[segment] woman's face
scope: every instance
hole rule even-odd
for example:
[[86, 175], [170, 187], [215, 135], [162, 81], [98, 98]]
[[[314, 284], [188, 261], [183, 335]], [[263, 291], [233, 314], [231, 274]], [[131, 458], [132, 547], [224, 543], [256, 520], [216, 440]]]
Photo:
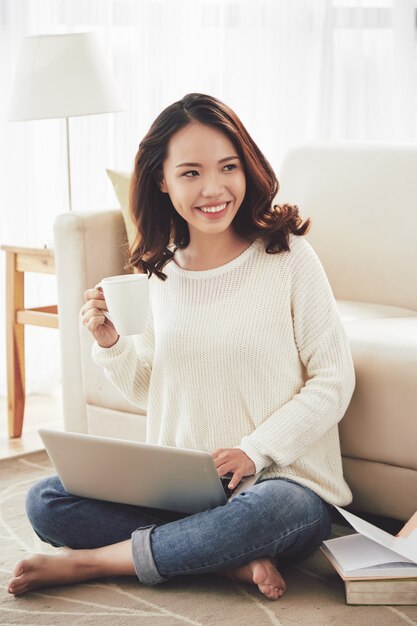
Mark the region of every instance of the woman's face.
[[163, 176], [160, 188], [162, 192], [168, 193], [175, 209], [188, 223], [191, 238], [195, 231], [210, 234], [217, 234], [231, 228], [231, 224], [244, 198], [246, 190], [246, 183], [243, 165], [234, 146], [225, 134], [216, 128], [193, 121], [172, 136], [168, 145], [168, 153], [163, 165]]

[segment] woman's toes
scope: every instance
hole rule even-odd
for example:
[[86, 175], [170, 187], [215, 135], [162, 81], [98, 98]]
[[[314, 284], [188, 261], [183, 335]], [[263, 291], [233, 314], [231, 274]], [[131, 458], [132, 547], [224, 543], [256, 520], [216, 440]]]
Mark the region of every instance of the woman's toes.
[[262, 593], [266, 596], [270, 598], [274, 598], [274, 599], [278, 598], [278, 590], [277, 588], [273, 588], [271, 585], [267, 584], [261, 584], [257, 586], [261, 592]]
[[18, 595], [22, 587], [22, 585], [15, 581], [12, 581], [9, 585], [7, 589], [8, 593], [12, 594], [13, 595]]
[[260, 592], [270, 599], [276, 600], [284, 595], [286, 588], [286, 584], [283, 578], [273, 562], [267, 558], [255, 560], [244, 566], [237, 568], [223, 571], [222, 574], [242, 582], [253, 583], [257, 585]]
[[284, 590], [280, 589], [275, 587], [276, 588], [270, 588], [269, 592], [265, 594], [269, 599], [273, 600], [277, 600], [285, 593]]
[[15, 595], [19, 595], [26, 586], [24, 579], [27, 577], [23, 576], [31, 569], [29, 561], [25, 559], [16, 564], [13, 570], [13, 578], [11, 579], [7, 588], [8, 593]]
[[16, 577], [21, 576], [24, 572], [24, 561], [19, 561], [21, 562], [17, 563], [13, 570], [13, 576]]

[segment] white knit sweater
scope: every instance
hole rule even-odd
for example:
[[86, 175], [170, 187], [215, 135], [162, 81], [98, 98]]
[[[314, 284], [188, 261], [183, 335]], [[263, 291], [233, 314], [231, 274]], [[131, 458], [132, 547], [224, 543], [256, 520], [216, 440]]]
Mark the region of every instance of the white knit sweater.
[[183, 270], [172, 260], [163, 268], [168, 277], [164, 282], [154, 276], [150, 279], [151, 306], [148, 327], [143, 335], [121, 338], [112, 348], [105, 349], [93, 344], [94, 361], [104, 367], [107, 376], [130, 401], [147, 410], [147, 442], [213, 452], [217, 448], [239, 447], [250, 457], [264, 477], [285, 477], [307, 486], [328, 502], [344, 506], [351, 501], [351, 493], [343, 477], [337, 424], [344, 415], [354, 388], [354, 370], [347, 340], [326, 275], [315, 253], [303, 237], [290, 236], [290, 252], [267, 254], [263, 240], [257, 239], [237, 258], [217, 268], [200, 271]]

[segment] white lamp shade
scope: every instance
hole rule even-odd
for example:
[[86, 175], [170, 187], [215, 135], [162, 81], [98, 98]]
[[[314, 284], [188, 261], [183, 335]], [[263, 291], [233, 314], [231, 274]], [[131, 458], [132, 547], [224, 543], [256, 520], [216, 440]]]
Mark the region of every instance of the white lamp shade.
[[109, 68], [95, 32], [58, 35], [44, 35], [24, 38], [20, 54], [8, 117], [9, 121], [17, 121], [67, 117], [120, 111], [126, 109], [119, 89]]

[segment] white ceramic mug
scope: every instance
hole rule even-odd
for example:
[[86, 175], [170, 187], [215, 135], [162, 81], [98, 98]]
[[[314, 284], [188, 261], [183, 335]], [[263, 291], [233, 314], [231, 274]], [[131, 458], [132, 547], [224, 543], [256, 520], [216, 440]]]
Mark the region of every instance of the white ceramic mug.
[[148, 274], [127, 274], [103, 278], [99, 286], [102, 287], [108, 310], [108, 317], [113, 324], [119, 335], [124, 336], [133, 335], [143, 333], [146, 329], [148, 316], [149, 300]]

